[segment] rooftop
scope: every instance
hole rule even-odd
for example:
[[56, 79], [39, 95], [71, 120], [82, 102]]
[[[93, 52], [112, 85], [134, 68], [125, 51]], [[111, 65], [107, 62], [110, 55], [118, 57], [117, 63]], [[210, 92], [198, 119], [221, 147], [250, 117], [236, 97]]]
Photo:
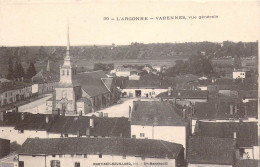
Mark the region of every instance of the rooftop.
[[102, 94], [107, 93], [110, 91], [107, 87], [108, 86], [109, 88], [109, 85], [106, 86], [105, 84], [109, 82], [107, 80], [104, 84], [104, 81], [102, 81], [102, 78], [107, 78], [106, 74], [102, 71], [95, 71], [93, 72], [88, 72], [80, 73], [75, 76], [75, 79], [76, 81], [87, 94], [92, 97], [98, 95]]
[[7, 91], [19, 89], [31, 86], [33, 84], [22, 82], [2, 82], [4, 83], [0, 83], [0, 93], [3, 93]]
[[134, 125], [139, 125], [154, 126], [152, 125], [161, 126], [184, 126], [185, 122], [182, 115], [182, 111], [178, 109], [171, 104], [167, 102], [151, 101], [134, 101], [133, 106], [133, 108], [131, 116], [131, 124]]
[[176, 158], [180, 152], [183, 148], [182, 145], [168, 142], [159, 140], [140, 139], [122, 138], [58, 138], [46, 139], [28, 138], [23, 144], [21, 149], [16, 152], [19, 154], [27, 154], [32, 155], [47, 154], [51, 155], [52, 154], [91, 154], [98, 155], [96, 154], [111, 155], [118, 155], [135, 156], [157, 158]]
[[168, 98], [174, 98], [172, 97], [179, 98], [208, 98], [208, 91], [194, 90], [172, 90], [170, 96], [168, 92], [168, 91], [158, 94], [157, 97]]
[[222, 164], [231, 165], [234, 163], [235, 147], [235, 140], [231, 139], [223, 138], [208, 137], [196, 136], [191, 136], [188, 142], [187, 157], [187, 162], [193, 164]]
[[240, 147], [251, 147], [257, 145], [258, 141], [257, 128], [257, 122], [205, 122], [199, 121], [198, 124], [198, 130], [195, 134], [198, 136], [218, 137], [221, 138], [229, 138], [233, 139], [234, 137], [234, 132], [236, 132], [236, 136], [235, 137], [237, 142], [237, 146]]

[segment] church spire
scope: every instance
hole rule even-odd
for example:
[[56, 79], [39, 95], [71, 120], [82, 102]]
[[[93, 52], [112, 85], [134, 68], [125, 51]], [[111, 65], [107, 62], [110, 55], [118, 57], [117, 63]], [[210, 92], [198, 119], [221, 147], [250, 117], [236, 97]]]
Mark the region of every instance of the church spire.
[[68, 23], [67, 32], [67, 49], [65, 50], [69, 51], [70, 49], [70, 44], [69, 31], [69, 25]]
[[68, 66], [71, 67], [72, 66], [70, 54], [70, 46], [69, 31], [69, 25], [68, 23], [67, 34], [67, 41], [66, 54], [64, 60], [64, 66]]

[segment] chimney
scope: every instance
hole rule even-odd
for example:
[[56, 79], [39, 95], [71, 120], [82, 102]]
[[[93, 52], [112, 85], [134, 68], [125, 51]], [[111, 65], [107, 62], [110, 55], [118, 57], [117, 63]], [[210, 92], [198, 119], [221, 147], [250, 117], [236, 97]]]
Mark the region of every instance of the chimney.
[[182, 93], [178, 92], [178, 96], [181, 96], [181, 94]]
[[81, 131], [77, 130], [77, 137], [80, 137], [80, 132]]
[[247, 110], [247, 105], [244, 106], [245, 110], [245, 117], [247, 117], [247, 113], [248, 115]]
[[218, 108], [218, 104], [216, 102], [215, 107], [216, 111]]
[[237, 133], [235, 131], [233, 134], [233, 138], [236, 139], [237, 137]]
[[233, 106], [234, 105], [230, 104], [230, 115], [233, 115]]
[[47, 125], [49, 121], [49, 119], [48, 114], [47, 116], [46, 114], [45, 121]]
[[108, 113], [104, 113], [104, 117], [108, 118]]
[[238, 110], [237, 105], [235, 105], [235, 114], [236, 114]]
[[100, 112], [98, 113], [99, 117], [103, 117], [103, 112]]
[[89, 127], [87, 127], [86, 132], [86, 136], [89, 137], [90, 135], [90, 131]]
[[90, 127], [93, 128], [94, 128], [94, 119], [92, 118], [90, 118]]
[[25, 113], [21, 113], [21, 120], [24, 120], [25, 115], [23, 114]]
[[168, 96], [171, 96], [172, 92], [171, 91], [171, 87], [168, 87]]
[[129, 121], [131, 121], [131, 106], [129, 104]]

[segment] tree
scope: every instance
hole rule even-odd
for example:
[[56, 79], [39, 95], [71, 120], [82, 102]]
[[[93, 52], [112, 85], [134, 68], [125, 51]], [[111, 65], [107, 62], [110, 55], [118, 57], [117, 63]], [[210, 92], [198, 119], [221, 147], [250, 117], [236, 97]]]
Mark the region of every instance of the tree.
[[24, 69], [22, 65], [21, 64], [20, 62], [18, 65], [19, 74], [19, 78], [23, 77], [24, 79], [25, 76]]
[[7, 79], [12, 80], [14, 76], [12, 75], [14, 75], [13, 71], [14, 73], [13, 68], [13, 62], [10, 56], [8, 63], [8, 70]]
[[34, 64], [31, 62], [28, 69], [27, 70], [26, 77], [29, 79], [33, 77], [35, 74], [36, 76], [36, 72]]
[[20, 74], [19, 73], [19, 65], [18, 61], [15, 62], [14, 73], [14, 78], [17, 79], [18, 79]]

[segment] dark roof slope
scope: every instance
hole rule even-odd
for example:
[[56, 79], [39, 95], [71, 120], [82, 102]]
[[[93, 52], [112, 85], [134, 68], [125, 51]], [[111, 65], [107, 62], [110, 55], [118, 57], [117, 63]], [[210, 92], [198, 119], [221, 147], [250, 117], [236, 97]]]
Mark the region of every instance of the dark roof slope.
[[168, 91], [158, 94], [157, 97], [168, 98], [174, 98], [172, 97], [179, 98], [187, 99], [200, 98], [208, 98], [208, 91], [194, 90], [173, 90], [169, 96]]
[[189, 140], [187, 150], [187, 162], [193, 164], [222, 164], [231, 165], [234, 163], [235, 147], [235, 140], [231, 139], [221, 138], [194, 136], [191, 136]]
[[59, 74], [43, 70], [41, 70], [41, 71], [36, 74], [36, 75], [32, 77], [32, 82], [35, 83], [43, 83], [58, 82], [59, 80]]
[[99, 95], [101, 94], [108, 93], [109, 91], [107, 87], [105, 85], [101, 79], [102, 78], [107, 78], [107, 77], [103, 71], [93, 71], [95, 72], [90, 72], [80, 73], [75, 76], [75, 79], [76, 81], [87, 94], [92, 97], [93, 96]]
[[260, 163], [260, 160], [250, 159], [243, 159], [238, 162], [238, 167], [259, 167]]
[[[123, 137], [130, 137], [130, 123], [127, 118], [96, 117], [86, 117], [64, 116], [59, 116], [52, 125], [49, 129], [48, 132], [52, 133], [69, 134], [77, 135], [78, 131], [81, 135], [87, 135], [87, 130], [89, 130], [89, 135], [92, 136], [103, 136], [118, 137], [122, 136]], [[90, 119], [94, 119], [94, 128], [90, 128]]]
[[0, 93], [6, 92], [7, 91], [19, 89], [31, 86], [33, 84], [22, 82], [2, 82], [4, 83], [0, 83]]
[[205, 122], [199, 121], [198, 124], [198, 130], [195, 135], [202, 136], [214, 137], [225, 138], [234, 138], [234, 132], [236, 132], [236, 136], [237, 146], [240, 147], [251, 147], [257, 145], [258, 141], [257, 128], [257, 122]]
[[[54, 118], [49, 115], [45, 114], [38, 114], [24, 113], [24, 117], [23, 121], [21, 118], [16, 124], [15, 129], [20, 130], [47, 130], [51, 125], [52, 121]], [[48, 124], [46, 121], [46, 117], [50, 118], [49, 119]]]
[[[253, 101], [248, 103], [239, 103], [219, 102], [220, 103], [216, 102], [210, 101], [212, 102], [197, 102], [194, 107], [194, 113], [192, 114], [192, 118], [195, 119], [204, 119], [215, 120], [220, 119], [218, 120], [225, 119], [232, 119], [247, 118], [252, 117], [256, 118], [258, 113], [257, 112], [257, 101]], [[233, 110], [233, 112], [234, 113], [230, 112], [231, 105]], [[237, 106], [237, 112], [235, 112], [235, 106]]]
[[115, 155], [140, 156], [158, 158], [166, 158], [164, 157], [172, 158], [176, 158], [180, 152], [183, 148], [182, 145], [168, 142], [159, 140], [140, 139], [122, 138], [63, 138], [41, 139], [32, 139], [30, 138], [25, 141], [20, 150], [18, 150], [18, 154], [28, 154], [30, 155], [45, 154], [92, 154]]
[[134, 101], [133, 106], [133, 108], [131, 116], [131, 124], [134, 125], [143, 125], [152, 126], [154, 125], [159, 126], [184, 126], [185, 124], [184, 120], [182, 116], [182, 112], [175, 107], [171, 104], [167, 102], [151, 101]]

